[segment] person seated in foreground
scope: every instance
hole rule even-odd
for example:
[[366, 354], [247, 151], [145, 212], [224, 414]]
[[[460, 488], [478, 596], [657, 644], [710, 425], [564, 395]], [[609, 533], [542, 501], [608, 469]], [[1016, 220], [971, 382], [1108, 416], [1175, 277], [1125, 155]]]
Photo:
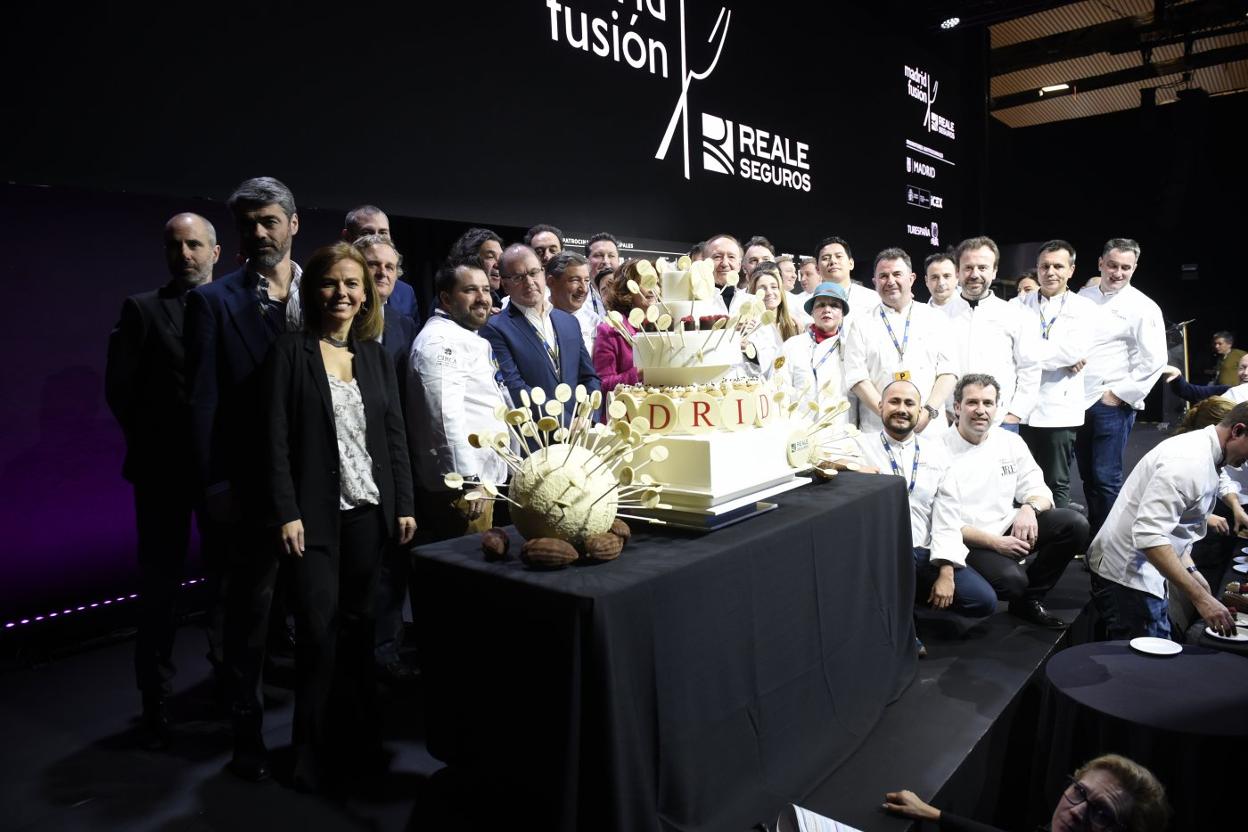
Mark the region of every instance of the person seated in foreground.
[[[967, 564], [987, 579], [1000, 597], [1009, 602], [1009, 612], [1035, 625], [1061, 630], [1067, 623], [1045, 611], [1041, 600], [1056, 583], [1074, 554], [1083, 551], [1089, 534], [1087, 519], [1073, 510], [1053, 508], [1053, 494], [1044, 482], [1043, 474], [1019, 435], [994, 426], [999, 388], [994, 377], [984, 374], [967, 374], [958, 381], [954, 394], [956, 429], [944, 435], [945, 446], [953, 458], [952, 472], [961, 488], [962, 536], [969, 549]], [[1023, 564], [1033, 553], [1035, 557], [1025, 570]]]
[[[1163, 832], [1167, 827], [1171, 813], [1163, 785], [1147, 768], [1127, 758], [1113, 753], [1093, 758], [1076, 772], [1057, 801], [1048, 828], [1052, 832], [1076, 832], [1080, 830], [1120, 830], [1124, 832]], [[889, 813], [922, 821], [935, 821], [944, 832], [994, 832], [997, 828], [938, 809], [922, 800], [910, 789], [887, 793], [882, 808]]]

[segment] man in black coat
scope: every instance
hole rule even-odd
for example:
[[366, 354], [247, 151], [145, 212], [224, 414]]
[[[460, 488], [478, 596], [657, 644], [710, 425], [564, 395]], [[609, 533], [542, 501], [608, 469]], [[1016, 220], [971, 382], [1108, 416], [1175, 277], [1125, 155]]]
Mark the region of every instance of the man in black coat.
[[[189, 290], [210, 282], [220, 251], [213, 226], [202, 216], [185, 212], [170, 219], [164, 229], [165, 254], [171, 280], [160, 289], [130, 296], [123, 303], [119, 320], [110, 337], [106, 369], [106, 399], [125, 435], [126, 449], [123, 476], [134, 486], [140, 590], [135, 662], [137, 683], [142, 696], [143, 724], [150, 747], [163, 747], [168, 741], [168, 720], [165, 706], [175, 669], [171, 658], [176, 624], [175, 605], [189, 546], [191, 516], [196, 499], [190, 437], [190, 416], [183, 341], [184, 310]], [[219, 666], [221, 655], [219, 605], [209, 604], [209, 659]], [[213, 570], [206, 540], [210, 535], [201, 517], [200, 532], [205, 565]]]
[[267, 461], [260, 371], [275, 340], [289, 329], [299, 329], [302, 320], [298, 291], [301, 269], [291, 258], [292, 243], [300, 225], [292, 193], [283, 183], [269, 176], [245, 180], [228, 200], [247, 265], [189, 294], [187, 301], [186, 344], [194, 452], [204, 509], [214, 524], [219, 524], [227, 564], [225, 634], [225, 654], [234, 730], [234, 754], [229, 768], [244, 779], [259, 780], [268, 777], [267, 751], [263, 741], [260, 690], [269, 615], [277, 580], [279, 545], [272, 528], [267, 525]]

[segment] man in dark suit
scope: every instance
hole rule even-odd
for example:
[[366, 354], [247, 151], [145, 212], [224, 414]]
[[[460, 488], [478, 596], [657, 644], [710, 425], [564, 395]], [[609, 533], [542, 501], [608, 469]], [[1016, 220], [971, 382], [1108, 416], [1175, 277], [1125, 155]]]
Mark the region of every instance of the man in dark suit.
[[[545, 274], [536, 253], [527, 246], [516, 243], [505, 250], [500, 261], [500, 277], [506, 283], [511, 301], [507, 308], [490, 318], [481, 333], [490, 343], [513, 402], [521, 403], [521, 391], [527, 393], [534, 387], [540, 387], [552, 398], [558, 384], [565, 383], [574, 389], [578, 384], [590, 391], [600, 389], [600, 382], [584, 344], [578, 323], [572, 315], [552, 307], [546, 296]], [[564, 408], [564, 423], [570, 422], [571, 408]]]
[[227, 564], [225, 656], [234, 729], [234, 753], [230, 768], [244, 779], [259, 780], [268, 776], [267, 752], [261, 734], [262, 708], [259, 692], [270, 609], [277, 577], [279, 548], [276, 531], [266, 525], [267, 448], [262, 413], [261, 367], [278, 335], [302, 325], [298, 299], [299, 266], [291, 260], [291, 245], [300, 225], [292, 194], [284, 184], [268, 176], [242, 182], [228, 202], [240, 235], [240, 247], [247, 260], [244, 267], [190, 293], [187, 299], [186, 344], [194, 451], [204, 509], [219, 527]]
[[[379, 208], [373, 205], [364, 204], [356, 207], [347, 213], [341, 238], [346, 242], [354, 244], [363, 237], [375, 235], [391, 239], [390, 223], [387, 215]], [[395, 278], [392, 280], [387, 296], [387, 307], [411, 319], [418, 329], [422, 320], [418, 301], [412, 286]], [[378, 290], [382, 289], [379, 283]]]
[[[170, 219], [164, 229], [165, 254], [171, 280], [159, 289], [125, 298], [118, 323], [110, 336], [106, 368], [106, 399], [126, 438], [126, 454], [122, 475], [134, 486], [140, 591], [135, 660], [136, 679], [141, 694], [146, 745], [156, 749], [168, 743], [166, 702], [175, 670], [172, 654], [176, 625], [175, 604], [188, 550], [192, 509], [196, 501], [191, 450], [183, 329], [186, 295], [192, 288], [209, 283], [221, 250], [211, 223], [199, 215], [184, 212]], [[209, 609], [209, 658], [218, 665], [221, 655], [219, 633], [212, 625], [219, 622], [219, 610]], [[209, 537], [201, 520], [201, 541]], [[211, 567], [205, 543], [205, 563]]]
[[[392, 682], [408, 682], [416, 676], [415, 668], [403, 661], [400, 651], [403, 643], [404, 625], [402, 611], [409, 584], [411, 565], [408, 547], [388, 538], [380, 567], [374, 614], [376, 627], [375, 658], [379, 677]], [[415, 323], [406, 315], [393, 308], [395, 287], [402, 285], [402, 257], [390, 237], [379, 234], [369, 234], [356, 239], [353, 244], [363, 255], [383, 302], [384, 324], [381, 342], [396, 371], [401, 401], [406, 404], [407, 367], [411, 345], [417, 335]]]

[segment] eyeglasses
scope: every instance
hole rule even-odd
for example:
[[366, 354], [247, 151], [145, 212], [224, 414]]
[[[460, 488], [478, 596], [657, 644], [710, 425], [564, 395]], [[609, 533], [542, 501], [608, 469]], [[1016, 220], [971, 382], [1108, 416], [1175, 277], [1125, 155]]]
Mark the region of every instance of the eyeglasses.
[[1085, 803], [1088, 807], [1086, 815], [1092, 829], [1098, 832], [1121, 832], [1124, 828], [1119, 822], [1113, 809], [1097, 799], [1091, 799], [1087, 787], [1073, 777], [1068, 777], [1068, 786], [1062, 795], [1073, 807]]
[[527, 278], [527, 279], [536, 281], [540, 277], [544, 276], [544, 270], [539, 267], [514, 275], [503, 276], [503, 279], [515, 282], [520, 282]]

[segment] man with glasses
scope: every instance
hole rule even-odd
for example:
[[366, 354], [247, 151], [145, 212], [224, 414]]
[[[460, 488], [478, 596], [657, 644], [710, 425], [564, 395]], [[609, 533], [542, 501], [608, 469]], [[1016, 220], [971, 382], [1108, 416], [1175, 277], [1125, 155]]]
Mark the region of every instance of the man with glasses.
[[[534, 387], [540, 387], [549, 394], [561, 383], [571, 386], [583, 385], [590, 391], [599, 389], [600, 383], [581, 335], [580, 326], [571, 314], [553, 307], [547, 298], [545, 273], [535, 252], [523, 243], [507, 247], [500, 259], [500, 276], [512, 301], [507, 308], [492, 317], [480, 332], [490, 343], [501, 374], [514, 402], [522, 401], [521, 392], [527, 393]], [[565, 411], [565, 423], [571, 415]]]
[[[1092, 759], [1075, 773], [1058, 799], [1048, 828], [1053, 832], [1076, 832], [1083, 829], [1098, 832], [1163, 832], [1167, 827], [1171, 814], [1163, 786], [1149, 769], [1127, 758], [1112, 753]], [[967, 832], [994, 832], [995, 828], [938, 809], [923, 801], [911, 790], [886, 793], [883, 808], [890, 813], [918, 820], [936, 822], [941, 830], [963, 830]]]

